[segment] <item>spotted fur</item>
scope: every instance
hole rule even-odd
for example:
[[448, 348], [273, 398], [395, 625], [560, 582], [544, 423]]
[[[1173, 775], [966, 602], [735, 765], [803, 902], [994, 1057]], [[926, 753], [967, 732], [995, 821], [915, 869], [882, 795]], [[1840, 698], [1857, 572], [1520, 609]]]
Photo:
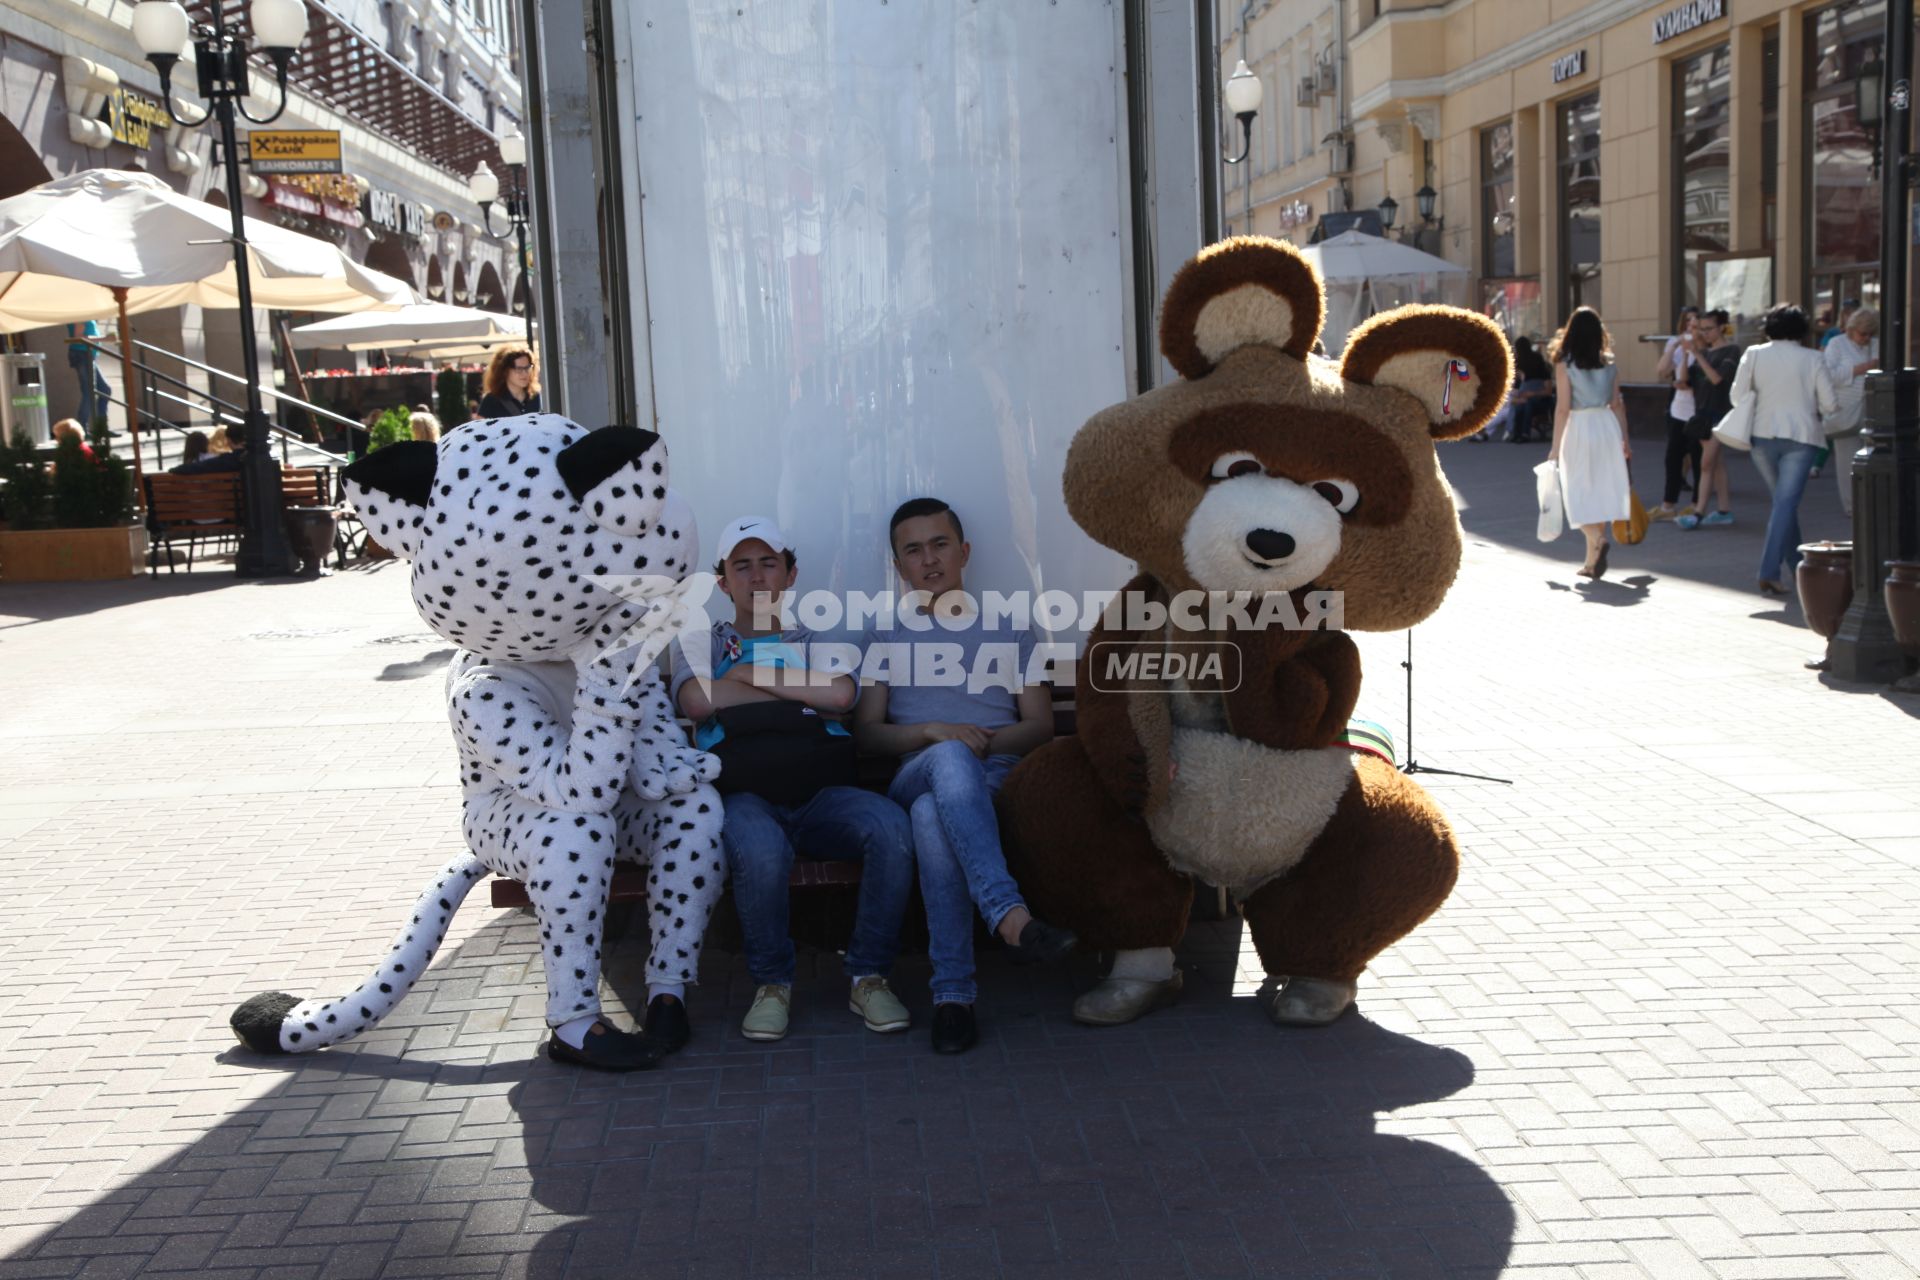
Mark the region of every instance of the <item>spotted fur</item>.
[[[270, 992], [243, 1003], [230, 1020], [244, 1043], [265, 1052], [304, 1052], [351, 1039], [390, 1013], [428, 966], [466, 892], [489, 870], [525, 883], [539, 924], [551, 1026], [596, 1012], [608, 883], [617, 859], [649, 866], [650, 980], [695, 982], [701, 938], [725, 880], [716, 759], [686, 745], [658, 672], [643, 664], [660, 646], [630, 647], [635, 638], [660, 639], [680, 618], [667, 602], [697, 561], [698, 536], [689, 510], [667, 486], [666, 447], [654, 434], [620, 426], [589, 431], [555, 414], [481, 422], [449, 432], [440, 442], [390, 445], [346, 470], [347, 493], [376, 539], [411, 560], [411, 593], [422, 620], [461, 649], [449, 671], [446, 702], [460, 760], [467, 853], [449, 862], [419, 899], [374, 976], [347, 997], [314, 1001]], [[593, 581], [609, 576], [627, 581], [618, 594]]]

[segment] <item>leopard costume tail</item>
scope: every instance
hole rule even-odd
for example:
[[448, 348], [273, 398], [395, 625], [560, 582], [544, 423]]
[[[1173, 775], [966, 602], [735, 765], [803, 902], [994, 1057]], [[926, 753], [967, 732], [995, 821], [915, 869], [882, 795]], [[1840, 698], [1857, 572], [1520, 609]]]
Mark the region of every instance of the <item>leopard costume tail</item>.
[[373, 977], [349, 995], [330, 1000], [305, 999], [279, 992], [260, 993], [244, 1002], [230, 1015], [230, 1026], [241, 1043], [260, 1054], [303, 1053], [345, 1041], [369, 1029], [390, 1013], [427, 969], [459, 907], [475, 883], [489, 871], [479, 858], [465, 853], [449, 862], [415, 903], [409, 922], [397, 934], [387, 957]]

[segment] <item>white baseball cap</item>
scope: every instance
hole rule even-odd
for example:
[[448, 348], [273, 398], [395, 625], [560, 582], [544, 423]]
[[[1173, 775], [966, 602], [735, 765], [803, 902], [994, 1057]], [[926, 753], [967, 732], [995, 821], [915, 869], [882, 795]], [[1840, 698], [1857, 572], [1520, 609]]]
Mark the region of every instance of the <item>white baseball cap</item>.
[[717, 559], [723, 563], [730, 557], [734, 549], [744, 541], [756, 539], [763, 541], [775, 552], [789, 551], [790, 546], [783, 533], [772, 520], [757, 516], [746, 516], [733, 521], [721, 533], [718, 548]]

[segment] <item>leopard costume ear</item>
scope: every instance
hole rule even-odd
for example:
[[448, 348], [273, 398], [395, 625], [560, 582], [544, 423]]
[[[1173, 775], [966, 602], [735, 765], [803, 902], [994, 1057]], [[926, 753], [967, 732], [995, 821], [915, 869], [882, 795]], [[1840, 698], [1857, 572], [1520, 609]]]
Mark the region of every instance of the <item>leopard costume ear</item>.
[[404, 558], [412, 559], [420, 542], [420, 532], [436, 480], [438, 448], [436, 443], [409, 440], [383, 446], [350, 464], [340, 472], [345, 495], [377, 542]]
[[1160, 348], [1167, 360], [1185, 379], [1203, 378], [1232, 351], [1251, 344], [1268, 344], [1304, 361], [1319, 334], [1325, 313], [1324, 288], [1312, 267], [1293, 246], [1267, 237], [1241, 236], [1210, 245], [1178, 271], [1167, 292], [1161, 313]]
[[1375, 316], [1351, 334], [1342, 358], [1342, 375], [1346, 380], [1369, 385], [1394, 387], [1413, 396], [1426, 412], [1431, 436], [1437, 440], [1457, 439], [1473, 433], [1493, 418], [1511, 385], [1513, 369], [1510, 349], [1500, 329], [1485, 317], [1461, 309], [1434, 305], [1409, 305]]

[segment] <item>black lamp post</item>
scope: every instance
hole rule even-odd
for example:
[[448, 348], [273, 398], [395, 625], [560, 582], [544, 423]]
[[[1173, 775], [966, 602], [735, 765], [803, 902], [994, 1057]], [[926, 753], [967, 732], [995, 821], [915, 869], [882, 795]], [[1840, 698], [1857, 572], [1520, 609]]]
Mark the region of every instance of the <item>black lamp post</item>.
[[1908, 661], [1893, 632], [1884, 597], [1887, 561], [1920, 557], [1920, 371], [1907, 366], [1908, 199], [1914, 164], [1906, 149], [1911, 125], [1911, 85], [1906, 73], [1912, 64], [1914, 0], [1889, 0], [1886, 7], [1885, 66], [1892, 69], [1891, 82], [1883, 70], [1874, 77], [1887, 91], [1862, 108], [1862, 122], [1877, 121], [1886, 153], [1881, 175], [1881, 370], [1870, 373], [1866, 381], [1864, 442], [1854, 464], [1853, 567], [1854, 597], [1827, 649], [1826, 671], [1845, 681], [1879, 682], [1901, 678]]
[[[1237, 156], [1223, 158], [1227, 165], [1238, 165], [1245, 161], [1250, 152], [1252, 126], [1263, 98], [1263, 84], [1241, 59], [1224, 87], [1223, 96], [1227, 109], [1240, 123], [1242, 130], [1242, 148]], [[1242, 173], [1244, 234], [1252, 234], [1251, 209], [1251, 173]]]
[[1424, 224], [1433, 224], [1437, 193], [1430, 185], [1423, 185], [1416, 193], [1415, 197], [1417, 210]]
[[1383, 231], [1391, 231], [1395, 225], [1399, 204], [1388, 194], [1377, 207], [1377, 211]]
[[[504, 233], [496, 235], [492, 216], [494, 204], [500, 204], [515, 237], [519, 256], [520, 277], [515, 292], [524, 285], [529, 269], [525, 234], [529, 223], [529, 205], [525, 184], [526, 138], [515, 130], [499, 138], [500, 154], [508, 172], [510, 184], [506, 188], [483, 160], [470, 179], [470, 193], [480, 207], [483, 225], [490, 236], [504, 239]], [[529, 335], [534, 331], [533, 291], [529, 285], [526, 289]]]
[[306, 35], [307, 15], [303, 0], [254, 0], [249, 15], [255, 39], [272, 61], [280, 94], [279, 108], [262, 119], [249, 114], [242, 100], [249, 95], [249, 46], [240, 34], [226, 25], [223, 4], [215, 0], [212, 24], [193, 23], [183, 7], [172, 0], [144, 0], [134, 10], [133, 25], [137, 42], [160, 76], [163, 100], [173, 113], [171, 74], [190, 46], [198, 75], [198, 91], [209, 107], [197, 120], [176, 119], [192, 127], [214, 122], [231, 220], [246, 399], [245, 448], [242, 465], [242, 535], [235, 568], [240, 577], [274, 576], [290, 572], [295, 564], [284, 532], [280, 470], [271, 453], [269, 423], [261, 403], [258, 353], [253, 330], [253, 308], [235, 115], [255, 124], [269, 124], [286, 109], [288, 65]]

